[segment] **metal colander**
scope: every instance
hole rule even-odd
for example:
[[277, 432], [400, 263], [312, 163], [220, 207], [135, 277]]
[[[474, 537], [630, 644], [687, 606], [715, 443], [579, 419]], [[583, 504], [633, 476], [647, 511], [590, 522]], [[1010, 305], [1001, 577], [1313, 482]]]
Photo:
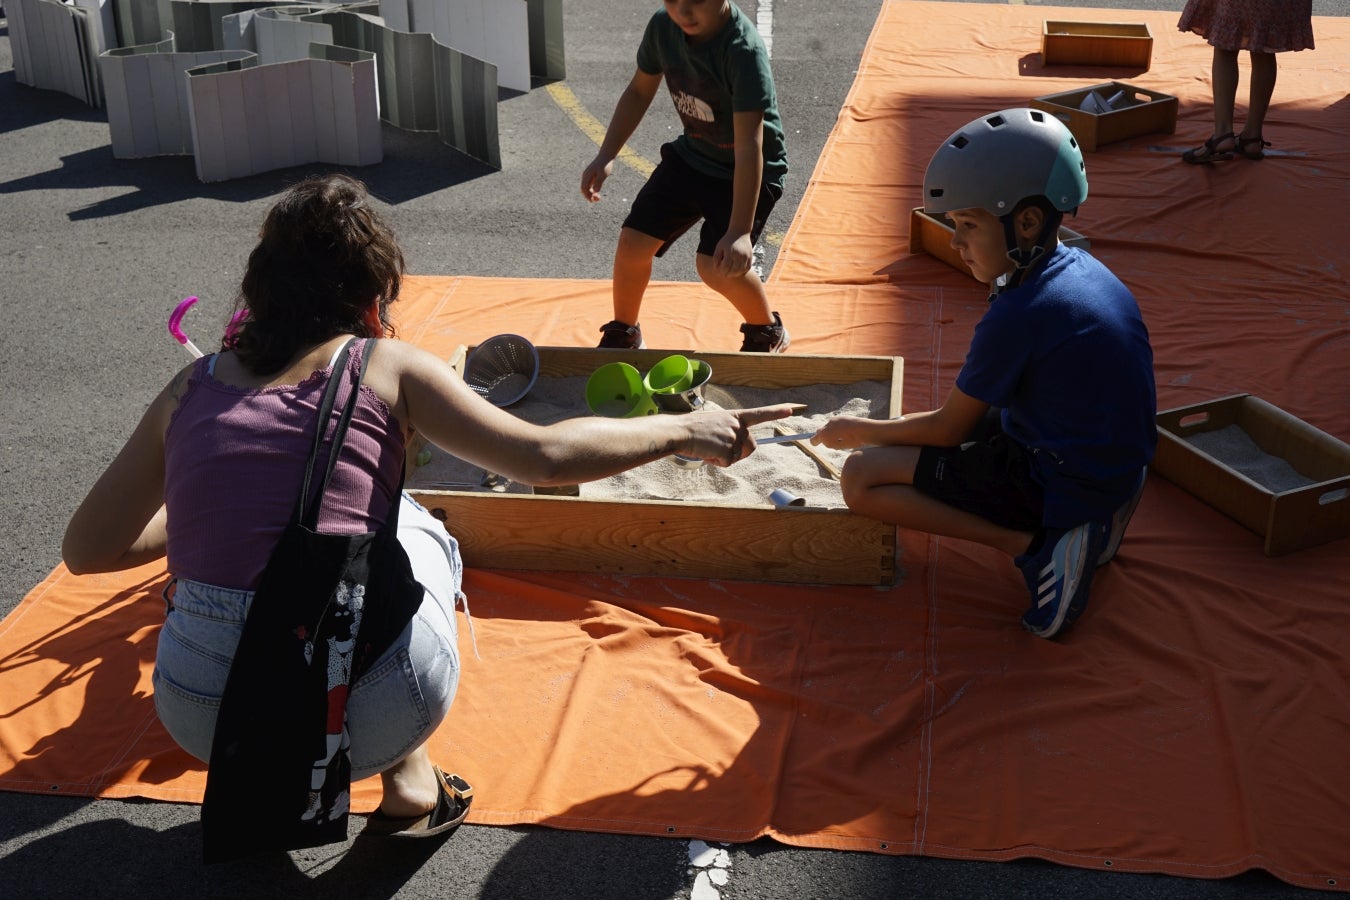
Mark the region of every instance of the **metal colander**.
[[505, 407], [517, 402], [527, 394], [536, 382], [540, 368], [538, 351], [530, 341], [516, 334], [498, 334], [478, 345], [466, 358], [464, 378], [469, 387], [496, 406]]

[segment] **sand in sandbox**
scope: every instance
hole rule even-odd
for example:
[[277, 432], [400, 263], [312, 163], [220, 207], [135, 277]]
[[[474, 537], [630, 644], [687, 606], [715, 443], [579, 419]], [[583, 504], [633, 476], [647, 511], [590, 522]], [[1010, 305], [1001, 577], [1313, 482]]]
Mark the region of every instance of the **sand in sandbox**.
[[[772, 505], [768, 495], [779, 487], [805, 499], [808, 506], [831, 508], [844, 507], [838, 483], [795, 444], [759, 445], [752, 455], [728, 468], [705, 466], [686, 470], [667, 458], [600, 480], [580, 485], [580, 496], [588, 498], [679, 500], [747, 507]], [[888, 418], [890, 386], [880, 381], [864, 381], [851, 384], [798, 386], [788, 390], [709, 384], [704, 391], [705, 405], [712, 408], [739, 409], [790, 402], [807, 404], [806, 413], [753, 427], [752, 435], [765, 438], [775, 434], [775, 425], [782, 425], [794, 433], [814, 431], [833, 415], [844, 414], [875, 418]], [[526, 398], [509, 409], [516, 416], [541, 425], [590, 414], [585, 403], [586, 375], [563, 378], [540, 378]], [[411, 489], [479, 490], [484, 471], [432, 446], [430, 462], [415, 469], [406, 486]], [[816, 447], [820, 453], [840, 468], [848, 452]], [[509, 493], [531, 493], [530, 487], [510, 483]], [[471, 486], [437, 487], [437, 482], [469, 482]]]

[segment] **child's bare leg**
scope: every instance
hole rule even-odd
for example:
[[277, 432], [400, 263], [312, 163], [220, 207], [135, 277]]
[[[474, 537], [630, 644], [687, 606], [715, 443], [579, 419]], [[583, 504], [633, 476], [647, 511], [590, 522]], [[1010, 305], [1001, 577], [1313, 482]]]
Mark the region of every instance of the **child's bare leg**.
[[380, 811], [392, 818], [407, 818], [424, 815], [434, 809], [439, 798], [440, 788], [425, 742], [401, 761], [380, 774], [383, 790]]
[[696, 265], [699, 276], [708, 286], [729, 300], [748, 325], [773, 325], [774, 320], [765, 288], [759, 277], [752, 268], [739, 276], [728, 276], [718, 273], [711, 256], [700, 253], [696, 255]]
[[851, 454], [841, 472], [841, 488], [846, 505], [856, 513], [905, 528], [971, 541], [1001, 550], [1014, 557], [1026, 552], [1035, 535], [1000, 526], [982, 517], [948, 505], [922, 493], [911, 484], [921, 448], [915, 447], [868, 448]]
[[1237, 52], [1215, 48], [1213, 52], [1211, 73], [1212, 79], [1214, 125], [1214, 135], [1219, 138], [1232, 132], [1237, 89], [1239, 77]]
[[622, 228], [614, 258], [612, 291], [614, 319], [629, 325], [637, 325], [644, 296], [651, 277], [653, 260], [663, 241], [630, 228]]
[[1252, 51], [1250, 57], [1252, 69], [1249, 90], [1249, 106], [1245, 125], [1240, 137], [1251, 139], [1259, 137], [1263, 134], [1263, 124], [1269, 108], [1277, 80], [1277, 60], [1275, 54]]

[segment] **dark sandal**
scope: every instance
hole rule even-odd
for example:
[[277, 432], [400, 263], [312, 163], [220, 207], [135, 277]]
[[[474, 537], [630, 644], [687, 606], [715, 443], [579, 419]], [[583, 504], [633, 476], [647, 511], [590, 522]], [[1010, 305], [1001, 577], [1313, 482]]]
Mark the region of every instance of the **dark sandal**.
[[1233, 159], [1234, 155], [1232, 149], [1220, 150], [1219, 145], [1226, 141], [1233, 141], [1235, 145], [1238, 139], [1230, 132], [1222, 136], [1216, 135], [1206, 140], [1203, 146], [1185, 151], [1182, 155], [1182, 159], [1188, 164], [1209, 164], [1220, 161], [1227, 161]]
[[369, 816], [360, 836], [394, 839], [420, 839], [443, 834], [459, 826], [465, 819], [472, 803], [473, 788], [457, 774], [447, 774], [438, 767], [433, 767], [439, 782], [441, 790], [435, 808], [428, 814], [403, 818], [390, 817], [378, 809]]
[[1270, 142], [1264, 141], [1262, 135], [1250, 138], [1236, 137], [1236, 152], [1248, 159], [1255, 160], [1261, 160], [1265, 158], [1264, 148], [1271, 146]]

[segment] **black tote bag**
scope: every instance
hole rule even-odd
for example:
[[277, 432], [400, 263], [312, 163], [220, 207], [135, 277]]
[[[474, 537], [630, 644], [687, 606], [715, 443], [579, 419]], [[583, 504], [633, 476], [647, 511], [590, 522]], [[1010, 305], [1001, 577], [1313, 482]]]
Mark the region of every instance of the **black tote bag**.
[[368, 341], [347, 402], [335, 428], [323, 478], [309, 503], [310, 485], [323, 436], [329, 425], [338, 385], [346, 373], [351, 341], [335, 361], [319, 412], [313, 444], [294, 514], [268, 561], [243, 626], [218, 713], [202, 811], [204, 861], [220, 862], [258, 851], [300, 849], [346, 840], [350, 799], [351, 765], [345, 711], [349, 688], [405, 629], [425, 595], [396, 536], [402, 479], [385, 523], [377, 531], [350, 535], [321, 534], [316, 531], [320, 506], [336, 463], [375, 341]]

